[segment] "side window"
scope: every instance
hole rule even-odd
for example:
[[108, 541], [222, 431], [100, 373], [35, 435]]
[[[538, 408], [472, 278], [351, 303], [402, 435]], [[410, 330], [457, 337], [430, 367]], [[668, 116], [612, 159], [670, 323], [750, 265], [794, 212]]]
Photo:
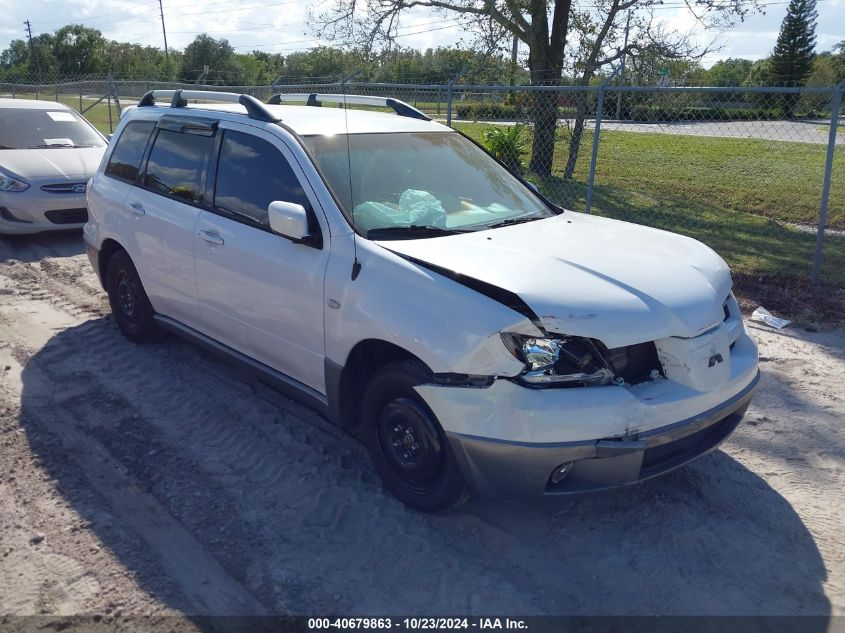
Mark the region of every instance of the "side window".
[[134, 121], [127, 124], [117, 141], [105, 170], [105, 174], [120, 179], [132, 182], [136, 180], [149, 137], [156, 123], [152, 121]]
[[298, 203], [308, 208], [308, 201], [300, 184], [288, 162], [277, 148], [265, 140], [243, 133], [227, 130], [222, 140], [216, 180], [214, 206], [224, 213], [242, 219], [246, 219], [265, 227], [269, 226], [267, 209], [270, 203], [277, 200]]
[[207, 157], [214, 140], [212, 136], [179, 132], [165, 129], [160, 129], [151, 149], [144, 178], [144, 186], [160, 194], [196, 204], [202, 200], [202, 179]]

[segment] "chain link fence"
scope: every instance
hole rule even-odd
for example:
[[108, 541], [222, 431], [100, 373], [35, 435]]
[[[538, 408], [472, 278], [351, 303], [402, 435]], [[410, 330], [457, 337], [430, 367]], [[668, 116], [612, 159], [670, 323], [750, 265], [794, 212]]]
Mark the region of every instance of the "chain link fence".
[[614, 85], [555, 87], [461, 85], [456, 77], [444, 84], [386, 84], [350, 81], [294, 83], [266, 86], [226, 86], [105, 78], [48, 84], [0, 84], [0, 97], [53, 99], [75, 107], [107, 134], [116, 126], [121, 108], [134, 103], [148, 90], [180, 88], [240, 92], [265, 100], [276, 92], [372, 94], [401, 99], [484, 145], [502, 162], [536, 185], [550, 199], [568, 209], [603, 215], [685, 234], [705, 242], [727, 259], [739, 279], [763, 279], [786, 286], [811, 279], [840, 294], [845, 288], [845, 128], [840, 123], [845, 86], [797, 88], [731, 87], [712, 88]]

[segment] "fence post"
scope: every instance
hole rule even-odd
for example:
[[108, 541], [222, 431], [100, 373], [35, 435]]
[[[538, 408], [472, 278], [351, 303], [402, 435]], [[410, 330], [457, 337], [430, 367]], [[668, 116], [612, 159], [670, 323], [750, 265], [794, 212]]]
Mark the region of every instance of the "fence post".
[[463, 66], [459, 72], [450, 80], [447, 86], [447, 95], [446, 106], [447, 110], [446, 115], [446, 123], [448, 127], [451, 127], [452, 117], [452, 109], [453, 87], [461, 76], [466, 70], [467, 66]]
[[82, 84], [80, 81], [79, 88], [79, 111], [81, 114], [83, 107], [83, 89]]
[[598, 93], [594, 129], [594, 133], [591, 160], [587, 188], [585, 199], [585, 213], [590, 214], [592, 205], [594, 179], [599, 143], [600, 129], [603, 110], [604, 96], [604, 82], [599, 86]]
[[831, 98], [831, 118], [823, 184], [820, 204], [816, 246], [814, 257], [812, 275], [812, 283], [819, 286], [822, 261], [830, 191], [832, 170], [838, 129], [840, 111], [845, 90], [845, 79], [837, 87]]
[[110, 91], [107, 95], [107, 104], [108, 112], [109, 126], [109, 130], [110, 134], [113, 133], [112, 117], [111, 104], [111, 96]]
[[605, 91], [606, 86], [615, 79], [622, 67], [620, 63], [606, 80], [601, 83], [598, 89], [598, 96], [597, 101], [592, 152], [589, 174], [587, 189], [585, 199], [585, 213], [590, 214], [592, 205], [595, 171], [597, 160], [597, 156], [599, 145], [601, 121], [602, 117]]

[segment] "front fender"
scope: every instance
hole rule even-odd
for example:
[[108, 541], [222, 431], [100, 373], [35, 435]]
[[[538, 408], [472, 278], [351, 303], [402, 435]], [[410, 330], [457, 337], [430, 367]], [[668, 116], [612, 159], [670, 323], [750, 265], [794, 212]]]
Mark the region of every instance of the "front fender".
[[[411, 262], [367, 240], [349, 235], [332, 237], [332, 251], [326, 276], [326, 357], [333, 362], [343, 366], [355, 344], [366, 339], [384, 340], [400, 347], [417, 356], [436, 373], [514, 376], [523, 369], [523, 364], [511, 355], [502, 343], [500, 334], [503, 330], [535, 335], [542, 334], [529, 319], [499, 302], [428, 269]], [[356, 256], [362, 267], [356, 279], [351, 279], [352, 266]]]

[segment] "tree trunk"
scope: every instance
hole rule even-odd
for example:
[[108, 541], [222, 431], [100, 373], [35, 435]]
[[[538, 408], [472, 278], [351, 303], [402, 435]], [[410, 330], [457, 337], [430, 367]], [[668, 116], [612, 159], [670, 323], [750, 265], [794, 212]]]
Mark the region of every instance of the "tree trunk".
[[547, 176], [551, 175], [554, 154], [554, 150], [557, 122], [557, 92], [535, 92], [532, 105], [532, 118], [534, 130], [530, 166], [530, 170], [540, 176]]
[[[532, 172], [542, 177], [551, 175], [554, 156], [554, 150], [557, 122], [557, 105], [558, 93], [554, 91], [539, 91], [533, 93], [531, 112], [533, 127], [532, 153], [529, 167]], [[529, 55], [529, 65], [531, 73], [532, 85], [559, 85], [562, 72], [562, 59], [558, 58], [557, 51], [550, 51], [548, 47], [542, 45], [531, 48]]]
[[569, 143], [569, 153], [566, 166], [564, 172], [564, 178], [568, 179], [572, 178], [577, 162], [581, 142], [585, 125], [585, 120], [588, 107], [589, 93], [585, 91], [578, 93], [578, 97], [576, 115]]

